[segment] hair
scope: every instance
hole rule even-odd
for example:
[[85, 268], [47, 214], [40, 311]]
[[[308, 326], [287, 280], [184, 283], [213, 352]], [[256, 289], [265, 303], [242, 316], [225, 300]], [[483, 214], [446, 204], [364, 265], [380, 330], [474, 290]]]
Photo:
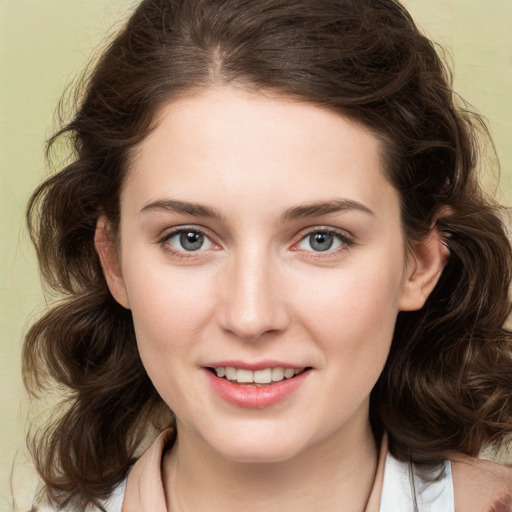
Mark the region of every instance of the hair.
[[27, 214], [29, 230], [38, 255], [41, 274], [49, 287], [63, 296], [31, 328], [24, 343], [24, 382], [34, 394], [48, 385], [66, 390], [65, 412], [31, 439], [31, 449], [48, 498], [59, 505], [97, 503], [124, 477], [150, 426], [161, 419], [165, 406], [150, 381], [138, 355], [132, 317], [109, 293], [93, 243], [97, 218], [106, 214], [115, 235], [118, 224], [120, 192], [134, 151], [154, 127], [155, 114], [162, 105], [178, 97], [216, 85], [229, 84], [259, 93], [273, 93], [328, 108], [361, 124], [382, 140], [386, 176], [400, 193], [402, 225], [408, 243], [420, 243], [435, 225], [449, 250], [449, 260], [435, 288], [421, 311], [399, 313], [389, 358], [370, 398], [370, 413], [374, 429], [388, 431], [391, 454], [400, 459], [431, 465], [455, 454], [477, 455], [484, 444], [498, 447], [507, 440], [512, 426], [512, 378], [511, 333], [503, 327], [510, 308], [508, 290], [511, 279], [511, 249], [500, 207], [484, 194], [478, 182], [480, 132], [487, 133], [481, 118], [469, 112], [452, 90], [451, 75], [432, 42], [418, 30], [406, 9], [395, 0], [143, 0], [82, 83], [75, 115], [48, 143], [48, 151], [62, 137], [70, 138], [74, 161], [42, 183], [31, 198]]

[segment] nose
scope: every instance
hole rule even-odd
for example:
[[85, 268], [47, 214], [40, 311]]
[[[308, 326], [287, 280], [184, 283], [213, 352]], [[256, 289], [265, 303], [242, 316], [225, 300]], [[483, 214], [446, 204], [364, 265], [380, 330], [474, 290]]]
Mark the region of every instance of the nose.
[[245, 340], [255, 340], [267, 333], [276, 333], [286, 329], [289, 319], [283, 290], [280, 284], [282, 280], [276, 263], [272, 264], [271, 259], [262, 249], [251, 252], [247, 251], [231, 261], [226, 267], [221, 286], [223, 299], [217, 311], [218, 317], [222, 328]]

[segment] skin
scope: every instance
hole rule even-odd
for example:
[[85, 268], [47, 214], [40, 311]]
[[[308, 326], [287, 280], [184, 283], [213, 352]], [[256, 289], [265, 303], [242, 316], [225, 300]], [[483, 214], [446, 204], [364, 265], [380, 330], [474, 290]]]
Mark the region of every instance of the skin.
[[512, 469], [487, 460], [460, 456], [452, 462], [452, 469], [454, 488], [455, 508], [456, 512], [512, 512]]
[[[399, 194], [384, 176], [380, 142], [368, 131], [344, 117], [314, 105], [268, 95], [257, 95], [223, 85], [185, 96], [166, 105], [158, 112], [156, 128], [138, 148], [122, 191], [119, 251], [109, 236], [108, 220], [99, 219], [96, 242], [109, 287], [118, 302], [132, 311], [141, 358], [154, 385], [177, 417], [178, 439], [163, 461], [166, 493], [173, 510], [210, 511], [243, 510], [363, 510], [373, 481], [378, 451], [369, 425], [369, 394], [385, 364], [398, 311], [419, 309], [435, 284], [446, 261], [446, 251], [435, 230], [424, 242], [407, 251], [400, 220]], [[272, 359], [311, 369], [299, 388], [283, 401], [269, 407], [248, 409], [228, 403], [213, 391], [204, 366], [212, 361], [235, 360], [254, 363]], [[173, 228], [204, 231], [205, 243], [199, 250], [186, 252]], [[285, 214], [314, 203], [337, 201], [344, 207], [331, 212], [302, 210], [302, 216]], [[334, 231], [332, 249], [315, 251], [310, 234]], [[171, 200], [202, 205], [215, 210], [215, 218], [197, 210], [177, 211]]]

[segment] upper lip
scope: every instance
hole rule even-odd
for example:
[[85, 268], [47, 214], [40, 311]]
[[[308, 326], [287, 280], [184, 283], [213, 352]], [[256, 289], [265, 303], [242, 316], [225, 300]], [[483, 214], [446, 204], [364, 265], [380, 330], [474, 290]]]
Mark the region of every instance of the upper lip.
[[247, 362], [239, 360], [223, 360], [221, 361], [217, 361], [205, 364], [203, 367], [208, 368], [231, 367], [239, 369], [245, 369], [255, 371], [270, 368], [285, 368], [300, 369], [305, 368], [308, 366], [282, 361], [268, 360], [256, 362]]

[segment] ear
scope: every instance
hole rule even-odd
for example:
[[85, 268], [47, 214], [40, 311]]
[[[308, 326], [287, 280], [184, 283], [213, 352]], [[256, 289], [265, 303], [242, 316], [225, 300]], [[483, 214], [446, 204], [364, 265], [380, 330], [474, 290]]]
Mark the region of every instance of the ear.
[[112, 295], [119, 304], [127, 309], [130, 309], [128, 298], [122, 274], [120, 261], [118, 251], [112, 237], [110, 224], [105, 216], [100, 216], [97, 221], [94, 242], [95, 248], [100, 260], [107, 285]]
[[448, 260], [449, 256], [449, 250], [443, 241], [438, 230], [435, 226], [427, 237], [420, 242], [414, 244], [408, 255], [408, 260], [404, 277], [399, 304], [399, 311], [412, 311], [421, 309], [437, 283]]

